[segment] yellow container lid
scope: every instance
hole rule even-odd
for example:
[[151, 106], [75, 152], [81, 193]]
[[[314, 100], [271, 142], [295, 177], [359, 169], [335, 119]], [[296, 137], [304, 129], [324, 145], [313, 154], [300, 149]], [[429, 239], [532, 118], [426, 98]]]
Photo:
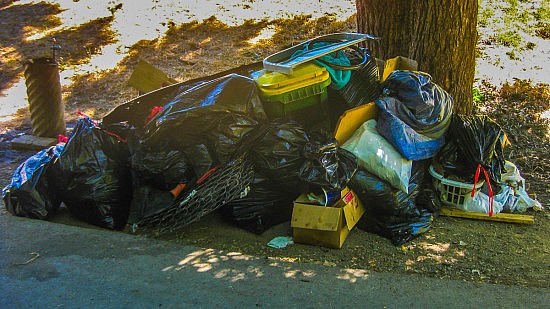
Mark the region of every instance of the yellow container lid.
[[252, 75], [264, 95], [276, 95], [323, 82], [330, 78], [328, 71], [324, 67], [311, 63], [306, 63], [299, 66], [294, 70], [292, 75], [287, 75], [282, 73], [263, 70], [253, 73]]

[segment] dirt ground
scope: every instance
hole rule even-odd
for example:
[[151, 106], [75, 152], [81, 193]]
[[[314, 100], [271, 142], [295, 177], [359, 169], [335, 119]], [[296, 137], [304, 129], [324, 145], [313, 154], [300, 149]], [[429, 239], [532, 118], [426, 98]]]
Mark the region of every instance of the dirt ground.
[[[274, 249], [265, 245], [275, 236], [288, 235], [290, 231], [289, 223], [283, 223], [258, 236], [224, 222], [218, 213], [214, 213], [191, 225], [161, 238], [227, 251], [235, 251], [258, 256], [273, 257], [289, 261], [315, 263], [350, 268], [362, 268], [381, 272], [412, 273], [441, 278], [541, 287], [549, 287], [550, 267], [550, 213], [546, 210], [542, 212], [529, 211], [535, 218], [534, 226], [471, 220], [438, 216], [429, 232], [400, 247], [392, 245], [388, 239], [354, 229], [341, 250], [295, 244], [283, 249]], [[127, 86], [126, 82], [139, 59], [144, 59], [179, 81], [202, 77], [244, 64], [255, 62], [285, 47], [321, 34], [356, 30], [353, 16], [343, 22], [326, 13], [324, 17], [294, 16], [284, 19], [251, 21], [235, 26], [229, 26], [214, 18], [181, 24], [167, 24], [168, 31], [161, 39], [143, 40], [127, 48], [127, 55], [115, 69], [72, 76], [70, 82], [63, 86], [63, 99], [66, 105], [66, 118], [70, 127], [76, 121], [75, 111], [79, 109], [98, 120], [112, 108], [137, 96], [137, 91]], [[535, 197], [547, 208], [550, 189], [550, 165], [548, 131], [548, 121], [540, 115], [550, 108], [550, 93], [547, 85], [534, 85], [521, 79], [514, 83], [496, 86], [482, 82], [479, 90], [482, 95], [476, 102], [477, 112], [490, 115], [503, 127], [513, 144], [505, 151], [508, 159], [516, 164], [527, 181], [530, 194]], [[61, 11], [61, 7], [45, 2], [20, 4], [16, 1], [0, 1], [0, 70], [0, 93], [9, 90], [22, 74], [22, 61], [39, 55], [50, 43], [47, 37], [30, 42], [25, 39], [32, 34], [59, 26], [62, 22], [56, 17]], [[114, 17], [106, 16], [81, 25], [56, 32], [54, 37], [64, 45], [60, 53], [62, 68], [67, 70], [86, 62], [105, 46], [115, 41], [116, 35], [110, 28]], [[10, 142], [14, 137], [31, 131], [28, 109], [22, 108], [14, 119], [2, 122], [0, 129], [0, 183], [3, 187], [8, 184], [16, 167], [35, 152], [11, 149]], [[248, 43], [266, 28], [275, 30], [271, 38], [254, 44]], [[63, 212], [55, 218], [55, 222], [88, 226], [71, 218]], [[3, 209], [1, 215], [10, 215]]]

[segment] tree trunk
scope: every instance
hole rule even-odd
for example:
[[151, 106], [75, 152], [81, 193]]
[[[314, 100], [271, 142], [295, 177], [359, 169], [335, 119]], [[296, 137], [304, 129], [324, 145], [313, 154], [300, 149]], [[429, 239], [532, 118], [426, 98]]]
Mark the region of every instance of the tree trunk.
[[380, 0], [356, 0], [358, 31], [382, 37], [379, 42], [369, 42], [369, 48], [376, 58], [389, 59], [400, 55], [417, 61], [419, 70], [428, 73], [433, 77], [433, 81], [449, 92], [454, 99], [454, 111], [458, 113], [467, 114], [471, 113], [473, 104], [472, 99], [472, 90], [475, 71], [475, 50], [477, 39], [476, 27], [477, 23], [478, 0], [434, 0], [412, 1]]

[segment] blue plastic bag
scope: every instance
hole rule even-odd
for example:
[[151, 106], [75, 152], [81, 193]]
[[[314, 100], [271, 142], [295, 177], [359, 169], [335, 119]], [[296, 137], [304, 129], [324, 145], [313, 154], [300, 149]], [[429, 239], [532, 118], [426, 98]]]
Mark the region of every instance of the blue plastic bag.
[[381, 110], [376, 129], [383, 136], [400, 152], [403, 157], [409, 160], [416, 161], [426, 159], [434, 156], [439, 149], [443, 146], [445, 141], [444, 136], [437, 139], [431, 138], [419, 133], [403, 121], [401, 119], [384, 108], [383, 102], [386, 100], [397, 100], [393, 98], [383, 98], [375, 101], [375, 103]]
[[401, 71], [393, 71], [385, 81], [383, 87], [384, 97], [374, 101], [381, 111], [377, 125], [378, 132], [383, 136], [407, 159], [415, 161], [430, 158], [445, 144], [445, 134], [451, 122], [453, 99], [446, 91], [431, 81], [431, 76], [423, 72]]
[[60, 205], [61, 201], [58, 195], [55, 191], [55, 180], [50, 175], [50, 169], [64, 147], [63, 143], [43, 150], [30, 157], [21, 164], [15, 171], [10, 184], [3, 189], [2, 196], [6, 209], [11, 213], [18, 216], [40, 219], [48, 219], [56, 212]]

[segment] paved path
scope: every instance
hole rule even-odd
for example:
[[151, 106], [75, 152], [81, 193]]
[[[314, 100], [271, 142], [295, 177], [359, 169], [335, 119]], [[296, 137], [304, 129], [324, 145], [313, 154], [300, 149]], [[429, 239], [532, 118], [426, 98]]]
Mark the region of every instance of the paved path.
[[149, 239], [117, 232], [84, 228], [16, 217], [0, 213], [0, 296], [0, 308], [217, 308], [385, 308], [419, 307], [424, 308], [550, 308], [550, 289], [532, 288], [442, 280], [411, 275], [398, 275], [309, 264], [302, 264], [205, 249]]

